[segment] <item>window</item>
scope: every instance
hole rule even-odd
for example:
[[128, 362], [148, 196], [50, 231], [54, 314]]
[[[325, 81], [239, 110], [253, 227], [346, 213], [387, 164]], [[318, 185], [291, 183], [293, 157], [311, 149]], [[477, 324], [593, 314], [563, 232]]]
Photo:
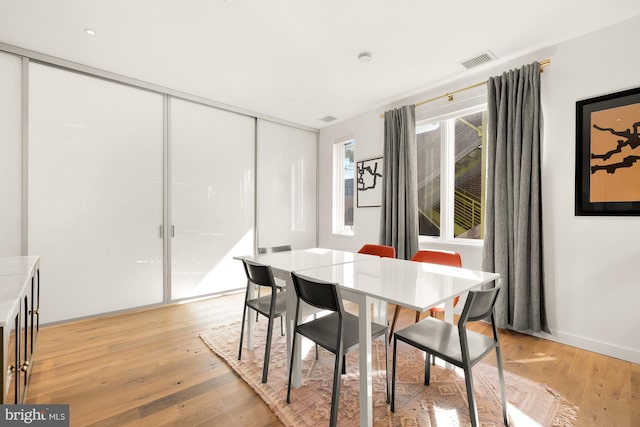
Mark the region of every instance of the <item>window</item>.
[[486, 139], [486, 108], [484, 106], [437, 120], [427, 120], [418, 122], [416, 127], [418, 160], [418, 185], [419, 231], [421, 236], [446, 241], [457, 239], [466, 239], [479, 240], [483, 238], [483, 210], [485, 163], [482, 147]]
[[355, 141], [351, 139], [344, 141], [334, 143], [333, 160], [334, 158], [334, 177], [333, 192], [334, 196], [333, 223], [333, 233], [338, 234], [353, 234], [354, 193], [354, 155]]

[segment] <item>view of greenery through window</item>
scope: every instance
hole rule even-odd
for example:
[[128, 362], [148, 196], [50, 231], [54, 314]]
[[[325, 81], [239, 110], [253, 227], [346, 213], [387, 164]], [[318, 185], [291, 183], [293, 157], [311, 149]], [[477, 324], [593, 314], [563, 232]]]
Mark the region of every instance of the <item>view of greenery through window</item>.
[[[420, 235], [447, 238], [459, 238], [482, 239], [482, 216], [483, 160], [482, 152], [483, 136], [483, 123], [486, 119], [486, 111], [481, 111], [433, 123], [418, 123], [417, 128], [419, 229]], [[453, 214], [453, 229], [443, 236], [444, 219]], [[445, 199], [452, 200], [446, 207], [440, 202]], [[453, 188], [448, 188], [448, 182], [454, 182]], [[442, 197], [441, 191], [446, 191], [447, 198]], [[445, 155], [445, 162], [440, 161]]]

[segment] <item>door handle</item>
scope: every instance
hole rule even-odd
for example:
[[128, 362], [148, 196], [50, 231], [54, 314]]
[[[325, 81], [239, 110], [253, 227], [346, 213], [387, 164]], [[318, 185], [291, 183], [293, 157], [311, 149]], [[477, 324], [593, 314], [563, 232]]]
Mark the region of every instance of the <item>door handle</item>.
[[[172, 238], [175, 237], [175, 226], [173, 225], [171, 225], [170, 237]], [[164, 238], [164, 227], [161, 225], [159, 228], [159, 230], [160, 238]]]

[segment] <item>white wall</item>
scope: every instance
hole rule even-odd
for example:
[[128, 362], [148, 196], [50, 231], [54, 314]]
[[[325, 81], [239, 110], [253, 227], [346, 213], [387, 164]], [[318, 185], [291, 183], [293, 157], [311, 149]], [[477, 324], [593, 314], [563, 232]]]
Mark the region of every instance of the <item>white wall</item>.
[[[544, 125], [542, 150], [543, 212], [545, 287], [549, 324], [552, 334], [544, 337], [586, 349], [640, 363], [640, 336], [635, 329], [640, 322], [640, 310], [635, 306], [640, 297], [640, 284], [635, 267], [640, 251], [640, 217], [574, 217], [575, 104], [578, 100], [640, 86], [640, 57], [637, 53], [637, 29], [640, 25], [640, 16], [627, 21], [495, 66], [395, 103], [391, 107], [419, 101], [451, 91], [536, 60], [551, 59], [551, 64], [541, 76]], [[379, 116], [385, 108], [381, 108], [321, 130], [319, 138], [319, 207], [319, 246], [356, 250], [363, 242], [378, 242], [379, 209], [356, 209], [355, 219], [356, 234], [352, 237], [331, 235], [331, 144], [339, 136], [352, 135], [356, 140], [356, 160], [382, 153], [383, 124]], [[465, 247], [460, 249], [466, 267], [475, 268], [480, 267], [480, 248]], [[445, 107], [446, 99], [417, 109], [417, 115], [433, 114]], [[460, 95], [468, 99], [483, 96], [474, 90]], [[461, 106], [468, 100], [458, 99]]]
[[294, 249], [314, 247], [317, 243], [317, 171], [317, 133], [302, 130], [260, 119], [257, 126], [257, 170], [256, 175], [257, 197], [257, 247], [271, 247], [289, 244]]
[[[379, 227], [379, 208], [370, 207], [354, 209], [354, 236], [336, 235], [332, 234], [332, 183], [333, 143], [337, 140], [344, 140], [352, 137], [355, 141], [355, 151], [354, 158], [355, 162], [371, 158], [381, 157], [383, 152], [383, 120], [379, 119], [379, 112], [371, 112], [355, 118], [321, 130], [319, 136], [318, 165], [318, 199], [319, 211], [318, 215], [319, 237], [319, 246], [344, 250], [356, 251], [365, 243], [377, 243]], [[354, 196], [354, 207], [356, 202]]]

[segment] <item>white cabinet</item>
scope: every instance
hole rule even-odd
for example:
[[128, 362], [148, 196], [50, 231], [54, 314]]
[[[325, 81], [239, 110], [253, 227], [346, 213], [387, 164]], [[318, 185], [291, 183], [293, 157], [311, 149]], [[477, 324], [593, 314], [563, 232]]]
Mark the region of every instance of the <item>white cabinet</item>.
[[39, 294], [40, 284], [40, 261], [38, 257], [10, 257], [0, 259], [0, 357], [2, 393], [0, 393], [0, 404], [17, 404], [24, 403], [29, 382], [34, 352], [39, 327], [40, 299], [33, 297]]

